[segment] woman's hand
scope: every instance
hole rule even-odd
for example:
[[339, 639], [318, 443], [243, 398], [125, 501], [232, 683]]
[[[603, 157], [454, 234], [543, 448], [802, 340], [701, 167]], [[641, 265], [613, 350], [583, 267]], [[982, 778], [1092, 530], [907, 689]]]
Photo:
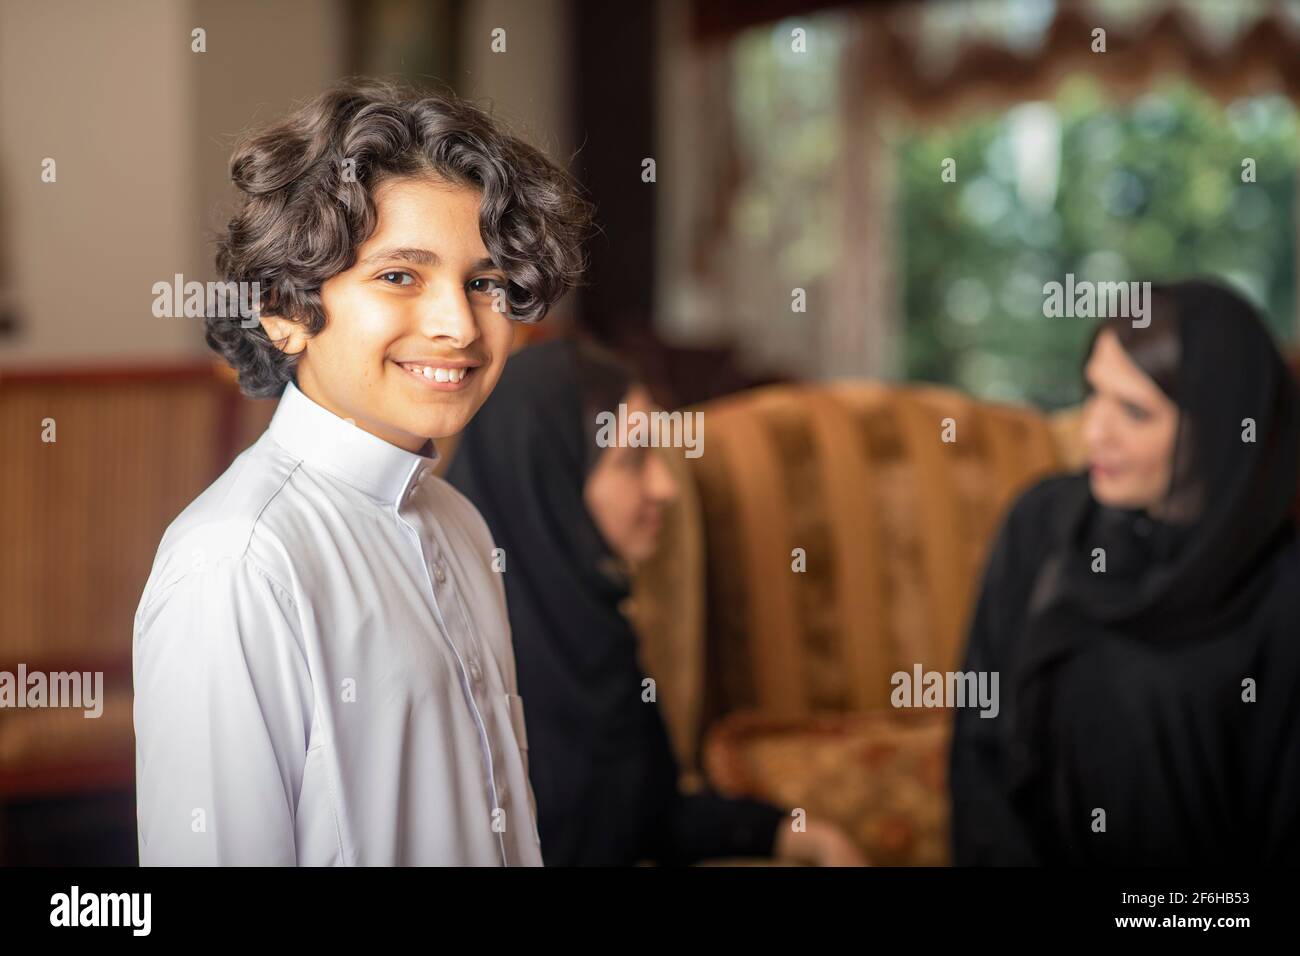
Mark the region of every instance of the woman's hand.
[[779, 825], [773, 853], [777, 859], [817, 866], [831, 866], [842, 867], [870, 865], [854, 841], [835, 824], [809, 821], [802, 832], [797, 832], [787, 822]]

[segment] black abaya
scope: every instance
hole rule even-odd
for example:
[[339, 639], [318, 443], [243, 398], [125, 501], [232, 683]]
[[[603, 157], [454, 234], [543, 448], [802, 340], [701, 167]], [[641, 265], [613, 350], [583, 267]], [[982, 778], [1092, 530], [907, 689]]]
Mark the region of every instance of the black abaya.
[[[954, 858], [957, 864], [1152, 864], [1300, 862], [1300, 542], [1290, 513], [1296, 496], [1300, 416], [1296, 387], [1257, 316], [1221, 289], [1202, 282], [1168, 286], [1164, 300], [1177, 315], [1180, 346], [1178, 462], [1162, 514], [1182, 517], [1159, 522], [1138, 511], [1103, 507], [1092, 497], [1086, 474], [1050, 478], [1033, 487], [1014, 505], [993, 546], [969, 638], [966, 670], [1002, 672], [1005, 701], [998, 719], [957, 710], [951, 764]], [[1107, 556], [1104, 574], [1092, 570], [1096, 547]], [[1243, 441], [1244, 420], [1254, 421], [1256, 441]]]

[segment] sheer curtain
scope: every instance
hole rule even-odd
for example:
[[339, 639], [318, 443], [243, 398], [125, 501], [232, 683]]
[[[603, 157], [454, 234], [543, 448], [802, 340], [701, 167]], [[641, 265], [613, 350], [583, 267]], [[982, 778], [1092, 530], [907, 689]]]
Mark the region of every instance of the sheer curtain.
[[1110, 2], [984, 2], [863, 6], [826, 11], [810, 0], [766, 5], [789, 19], [727, 31], [713, 12], [708, 35], [700, 36], [689, 0], [663, 3], [660, 132], [657, 330], [678, 345], [731, 345], [754, 370], [811, 378], [854, 376], [889, 378], [898, 370], [901, 320], [895, 261], [894, 173], [888, 139], [890, 123], [939, 123], [980, 108], [1002, 109], [1049, 95], [1065, 75], [1087, 71], [1121, 99], [1141, 93], [1162, 74], [1179, 73], [1223, 100], [1272, 89], [1300, 102], [1300, 5], [1262, 2], [1219, 4], [1180, 0], [1144, 5]]
[[814, 22], [790, 21], [753, 29], [738, 41], [694, 41], [690, 35], [687, 3], [665, 3], [660, 133], [664, 157], [659, 169], [659, 332], [673, 344], [731, 345], [750, 370], [806, 377], [889, 374], [892, 359], [891, 332], [897, 310], [893, 304], [890, 154], [881, 135], [878, 99], [848, 94], [863, 80], [861, 68], [879, 34], [861, 23], [873, 13], [825, 13]]

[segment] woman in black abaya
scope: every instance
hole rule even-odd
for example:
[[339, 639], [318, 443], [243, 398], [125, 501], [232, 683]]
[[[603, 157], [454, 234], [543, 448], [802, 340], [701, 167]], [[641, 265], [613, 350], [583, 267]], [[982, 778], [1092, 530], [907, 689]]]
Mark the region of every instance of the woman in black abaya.
[[677, 787], [678, 772], [657, 703], [644, 700], [636, 636], [618, 606], [629, 595], [626, 567], [654, 551], [662, 511], [676, 493], [670, 472], [651, 447], [597, 447], [597, 412], [650, 412], [649, 394], [610, 355], [574, 339], [528, 347], [511, 358], [496, 389], [462, 435], [447, 478], [479, 508], [506, 557], [505, 586], [529, 748], [529, 773], [537, 805], [541, 849], [546, 865], [628, 865], [644, 861], [683, 865], [708, 858], [760, 856], [827, 864], [860, 863], [861, 858], [846, 836], [829, 824], [809, 821], [805, 832], [793, 832], [786, 810], [755, 801], [726, 799], [713, 793], [681, 794]]
[[1296, 385], [1259, 317], [1241, 298], [1214, 283], [1181, 282], [1153, 287], [1149, 328], [1116, 318], [1101, 323], [1084, 371], [1090, 391], [1082, 416], [1090, 469], [1041, 481], [1017, 500], [994, 543], [969, 638], [966, 670], [1000, 672], [1004, 698], [1000, 716], [987, 720], [971, 709], [957, 712], [951, 763], [954, 859], [957, 864], [1156, 864], [1300, 862], [1300, 543], [1292, 514], [1297, 495], [1300, 406]]

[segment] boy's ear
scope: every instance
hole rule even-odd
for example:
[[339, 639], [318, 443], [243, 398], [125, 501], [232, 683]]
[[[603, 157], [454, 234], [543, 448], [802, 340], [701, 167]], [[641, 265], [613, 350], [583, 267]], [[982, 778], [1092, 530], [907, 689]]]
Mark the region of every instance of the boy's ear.
[[263, 313], [260, 317], [262, 326], [270, 340], [280, 348], [285, 354], [296, 354], [305, 349], [308, 337], [302, 325], [292, 320], [276, 315], [270, 315]]

